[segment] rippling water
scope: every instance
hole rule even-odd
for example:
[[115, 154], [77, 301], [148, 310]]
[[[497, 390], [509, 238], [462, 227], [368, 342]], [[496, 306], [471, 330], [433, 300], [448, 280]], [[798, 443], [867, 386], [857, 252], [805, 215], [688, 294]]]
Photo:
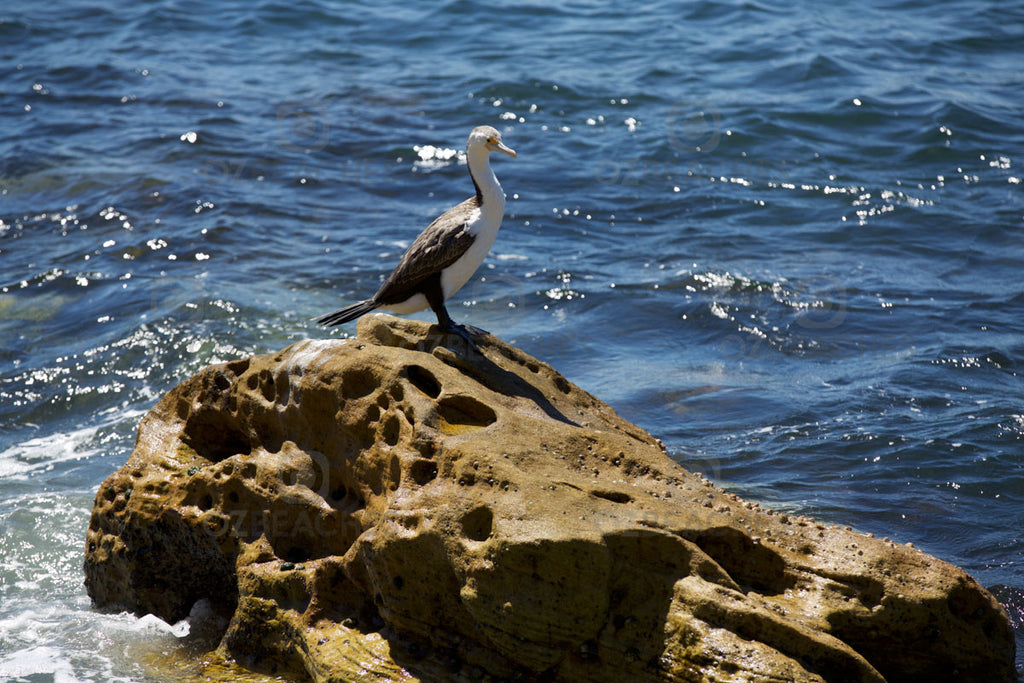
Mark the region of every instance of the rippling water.
[[664, 440], [676, 460], [748, 498], [907, 542], [964, 567], [1005, 602], [1020, 634], [1024, 604], [1024, 188], [1023, 10], [1014, 2], [862, 3], [844, 9], [804, 1], [777, 6], [751, 2], [514, 4], [458, 0], [410, 9], [380, 2], [101, 2], [7, 3], [0, 11], [0, 627], [0, 674], [13, 680], [171, 680], [180, 678], [186, 627], [90, 611], [80, 567], [92, 496], [102, 479], [126, 461], [140, 416], [167, 390], [204, 365], [327, 334], [308, 319], [370, 293], [428, 220], [472, 191], [459, 152], [472, 125], [495, 124], [520, 157], [493, 161], [509, 198], [504, 227], [484, 268], [450, 306], [456, 318], [486, 328], [544, 360]]

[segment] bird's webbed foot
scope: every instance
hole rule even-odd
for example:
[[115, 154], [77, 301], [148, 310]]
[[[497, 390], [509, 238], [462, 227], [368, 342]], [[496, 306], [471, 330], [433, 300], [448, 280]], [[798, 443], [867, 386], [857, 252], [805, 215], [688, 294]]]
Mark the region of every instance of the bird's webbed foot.
[[470, 348], [478, 353], [482, 353], [476, 343], [474, 338], [488, 333], [484, 330], [475, 326], [459, 324], [449, 320], [447, 325], [443, 329], [444, 333], [454, 334], [466, 341]]

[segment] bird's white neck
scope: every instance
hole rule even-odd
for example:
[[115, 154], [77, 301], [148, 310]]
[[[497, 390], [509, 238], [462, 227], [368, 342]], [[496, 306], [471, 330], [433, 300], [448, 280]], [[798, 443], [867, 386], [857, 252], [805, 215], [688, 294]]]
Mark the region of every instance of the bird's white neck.
[[505, 197], [502, 189], [489, 163], [489, 152], [485, 147], [467, 149], [467, 165], [477, 193], [477, 198], [483, 208], [497, 211], [499, 215], [504, 212]]

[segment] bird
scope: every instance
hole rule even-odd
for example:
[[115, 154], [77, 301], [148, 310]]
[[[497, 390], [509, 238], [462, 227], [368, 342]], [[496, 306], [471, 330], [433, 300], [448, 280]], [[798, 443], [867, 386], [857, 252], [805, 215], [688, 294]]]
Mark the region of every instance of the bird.
[[469, 134], [466, 145], [467, 166], [476, 194], [446, 211], [427, 226], [406, 250], [397, 265], [373, 296], [317, 318], [318, 323], [325, 326], [335, 326], [351, 321], [376, 309], [385, 309], [403, 315], [431, 308], [443, 333], [456, 334], [478, 351], [474, 337], [484, 333], [480, 328], [454, 323], [445, 306], [445, 301], [455, 294], [471, 277], [481, 264], [494, 243], [504, 215], [505, 195], [490, 165], [490, 154], [497, 151], [517, 159], [517, 152], [503, 143], [501, 133], [492, 126], [476, 126]]

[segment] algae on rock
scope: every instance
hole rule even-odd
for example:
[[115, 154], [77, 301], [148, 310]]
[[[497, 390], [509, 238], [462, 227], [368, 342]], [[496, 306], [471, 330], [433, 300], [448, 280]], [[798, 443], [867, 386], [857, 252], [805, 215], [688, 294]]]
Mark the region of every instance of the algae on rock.
[[282, 351], [207, 368], [169, 392], [143, 419], [129, 463], [104, 482], [97, 495], [86, 544], [86, 586], [96, 605], [179, 620], [202, 598], [231, 614], [220, 652], [261, 671], [293, 671], [316, 681], [389, 680], [461, 681], [481, 678], [566, 681], [1014, 681], [1014, 639], [1001, 605], [962, 570], [912, 548], [806, 519], [780, 515], [726, 493], [675, 464], [656, 440], [543, 363], [490, 336], [480, 342], [481, 353], [451, 351], [427, 324], [377, 314], [360, 320], [358, 339], [302, 341]]

